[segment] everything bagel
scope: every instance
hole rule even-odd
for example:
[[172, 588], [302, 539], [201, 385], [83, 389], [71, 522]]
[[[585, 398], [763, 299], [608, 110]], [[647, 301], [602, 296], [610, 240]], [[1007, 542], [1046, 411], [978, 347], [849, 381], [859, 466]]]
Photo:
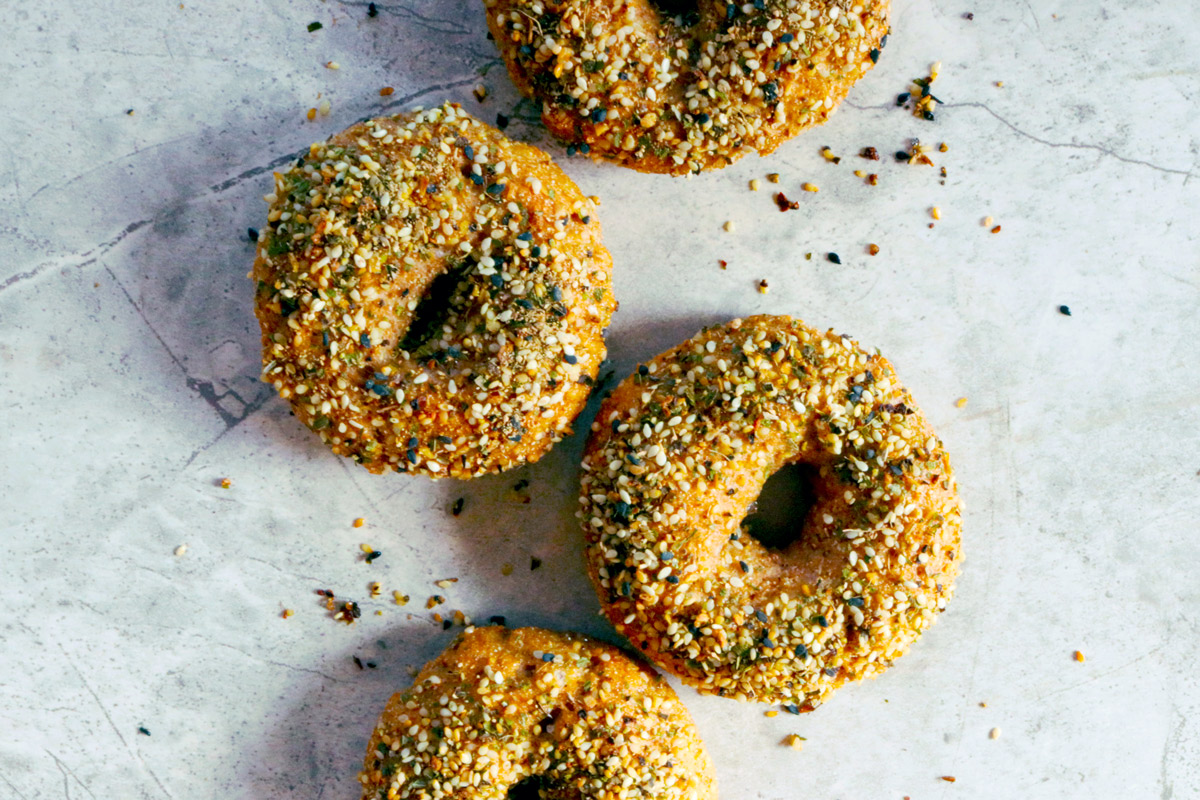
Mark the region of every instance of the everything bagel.
[[365, 121], [312, 148], [285, 172], [276, 174], [267, 228], [260, 235], [253, 277], [263, 345], [263, 380], [273, 384], [301, 420], [339, 454], [351, 457], [373, 472], [392, 471], [467, 478], [536, 461], [565, 434], [583, 406], [605, 352], [602, 335], [616, 306], [611, 290], [611, 258], [602, 244], [591, 200], [540, 150], [511, 140], [450, 104], [435, 109]]
[[805, 128], [824, 122], [851, 88], [877, 61], [888, 32], [888, 0], [754, 0], [745, 4], [705, 0], [680, 17], [664, 12], [650, 0], [484, 0], [489, 27], [518, 89], [542, 103], [542, 119], [550, 131], [572, 148], [645, 172], [684, 174], [723, 167], [751, 151], [766, 155]]
[[[588, 568], [608, 618], [649, 658], [703, 692], [814, 709], [840, 684], [876, 675], [894, 662], [946, 606], [960, 562], [960, 506], [947, 453], [885, 359], [832, 332], [822, 334], [788, 317], [757, 316], [713, 327], [641, 366], [602, 404], [584, 455], [581, 501]], [[815, 500], [797, 541], [780, 550], [769, 549], [743, 531], [741, 523], [769, 476], [787, 464], [806, 464], [816, 470]]]

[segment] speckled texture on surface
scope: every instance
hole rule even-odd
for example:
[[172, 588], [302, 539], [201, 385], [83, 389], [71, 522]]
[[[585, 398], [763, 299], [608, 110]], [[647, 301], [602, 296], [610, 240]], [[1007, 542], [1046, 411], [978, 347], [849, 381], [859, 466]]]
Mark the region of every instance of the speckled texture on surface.
[[[547, 148], [587, 193], [597, 193], [620, 306], [607, 339], [616, 378], [707, 324], [753, 313], [789, 313], [883, 350], [947, 444], [964, 498], [966, 563], [948, 612], [895, 668], [802, 718], [683, 691], [727, 791], [755, 798], [1188, 797], [1200, 793], [1200, 640], [1197, 521], [1200, 510], [1199, 246], [1200, 102], [1200, 8], [1187, 4], [1130, 0], [1044, 4], [896, 2], [888, 50], [829, 123], [760, 158], [687, 181], [567, 159], [511, 85], [487, 36], [479, 2], [383, 2], [372, 19], [365, 3], [165, 3], [128, 12], [91, 0], [72, 4], [10, 4], [0, 65], [6, 100], [0, 144], [0, 393], [7, 423], [0, 441], [0, 595], [7, 613], [0, 627], [0, 798], [348, 798], [378, 708], [453, 636], [429, 619], [434, 611], [583, 631], [612, 640], [584, 573], [574, 512], [581, 434], [521, 472], [462, 484], [370, 474], [329, 453], [260, 382], [246, 228], [263, 224], [271, 172], [299, 150], [365, 116], [453, 99], [485, 120], [510, 115], [509, 135]], [[945, 102], [931, 124], [895, 107], [894, 97], [940, 59], [935, 94]], [[913, 138], [950, 144], [931, 167], [897, 164], [890, 155]], [[351, 627], [327, 619], [316, 588], [359, 601], [364, 616]], [[801, 208], [780, 214], [771, 195], [781, 189]], [[808, 738], [799, 752], [779, 744], [791, 732]], [[878, 163], [854, 155], [869, 144], [884, 154]], [[855, 168], [880, 174], [875, 188], [853, 175]], [[391, 603], [392, 589], [413, 597], [404, 609]], [[330, 115], [304, 118], [328, 98]], [[383, 553], [366, 565], [360, 543]]]

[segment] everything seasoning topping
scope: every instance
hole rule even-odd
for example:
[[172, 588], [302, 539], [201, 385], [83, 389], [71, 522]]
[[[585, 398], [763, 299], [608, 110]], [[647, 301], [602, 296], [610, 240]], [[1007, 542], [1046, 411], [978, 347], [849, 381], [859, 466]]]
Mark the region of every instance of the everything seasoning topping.
[[614, 14], [610, 6], [573, 0], [548, 6], [541, 0], [485, 0], [490, 28], [519, 84], [544, 103], [544, 118], [552, 131], [582, 150], [585, 143], [605, 157], [651, 171], [683, 174], [726, 165], [752, 149], [765, 154], [804, 128], [823, 122], [855, 81], [872, 67], [887, 31], [887, 3], [866, 2], [853, 6], [843, 0], [761, 0], [747, 4], [727, 4], [723, 19], [702, 19], [694, 12], [674, 18], [667, 15]]
[[372, 736], [360, 778], [364, 799], [393, 800], [505, 796], [512, 785], [534, 777], [549, 796], [674, 800], [711, 800], [716, 796], [711, 767], [689, 715], [664, 680], [617, 649], [577, 635], [529, 629], [469, 628], [446, 652], [423, 668], [412, 687], [391, 697]]
[[[739, 698], [788, 703], [809, 711], [841, 683], [877, 674], [896, 659], [946, 605], [959, 557], [960, 512], [947, 455], [885, 360], [832, 331], [823, 335], [787, 318], [757, 317], [712, 328], [644, 365], [645, 377], [626, 380], [600, 409], [584, 459], [580, 517], [586, 533], [588, 563], [610, 620], [650, 657], [702, 691]], [[770, 550], [738, 529], [760, 486], [779, 468], [797, 461], [816, 468], [816, 499], [798, 543], [786, 551]]]
[[451, 104], [426, 111], [367, 121], [309, 149], [287, 172], [277, 173], [254, 273], [264, 346], [263, 378], [292, 403], [297, 416], [339, 454], [350, 456], [373, 472], [386, 470], [467, 477], [534, 460], [563, 435], [589, 388], [580, 378], [593, 378], [604, 351], [600, 333], [612, 312], [608, 254], [600, 244], [598, 227], [584, 223], [594, 206], [545, 157], [508, 140]]

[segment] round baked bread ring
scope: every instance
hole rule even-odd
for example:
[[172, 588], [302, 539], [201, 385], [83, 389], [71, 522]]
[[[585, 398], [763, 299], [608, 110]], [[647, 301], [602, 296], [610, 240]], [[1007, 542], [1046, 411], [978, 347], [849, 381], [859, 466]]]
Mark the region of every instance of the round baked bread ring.
[[652, 667], [617, 648], [580, 635], [527, 628], [489, 627], [468, 630], [418, 674], [412, 687], [391, 697], [373, 733], [360, 779], [364, 800], [505, 798], [511, 786], [541, 787], [544, 797], [592, 799], [716, 800], [715, 774], [690, 716], [666, 681]]
[[[654, 662], [706, 693], [793, 705], [792, 710], [812, 710], [843, 683], [877, 675], [899, 657], [946, 605], [960, 561], [960, 505], [947, 453], [885, 359], [832, 332], [822, 334], [788, 317], [758, 316], [713, 327], [643, 365], [602, 404], [584, 455], [581, 504], [588, 567], [606, 613], [620, 631]], [[815, 467], [814, 501], [795, 543], [770, 550], [740, 528], [768, 477], [788, 463]]]
[[430, 110], [365, 121], [313, 147], [288, 170], [276, 174], [267, 227], [261, 234], [252, 277], [257, 282], [256, 309], [263, 333], [263, 375], [293, 407], [295, 414], [332, 448], [376, 473], [386, 470], [468, 478], [536, 461], [567, 432], [585, 402], [605, 352], [602, 334], [616, 306], [611, 289], [611, 257], [602, 244], [593, 205], [544, 152], [507, 138], [449, 103]]
[[646, 172], [686, 174], [725, 166], [753, 149], [764, 155], [809, 126], [824, 122], [854, 83], [872, 67], [886, 42], [889, 0], [755, 0], [745, 3], [704, 0], [683, 17], [661, 13], [653, 0], [484, 0], [489, 27], [518, 89], [542, 103], [542, 120], [552, 133], [578, 150]]

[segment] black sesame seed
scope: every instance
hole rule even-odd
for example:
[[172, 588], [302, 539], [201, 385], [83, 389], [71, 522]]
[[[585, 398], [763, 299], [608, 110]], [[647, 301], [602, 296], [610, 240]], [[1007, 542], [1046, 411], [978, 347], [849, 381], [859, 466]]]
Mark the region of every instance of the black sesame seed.
[[469, 177], [472, 182], [476, 185], [482, 185], [484, 181], [481, 175], [472, 172]]
[[368, 9], [367, 14], [369, 18], [373, 18], [378, 16], [378, 8], [374, 2], [370, 2], [368, 5]]
[[864, 605], [864, 601], [862, 597], [853, 597], [846, 600], [847, 605], [858, 608], [862, 608]]
[[359, 657], [355, 655], [356, 656], [352, 656], [353, 661], [359, 670], [363, 670], [365, 668], [363, 663]]
[[572, 157], [576, 154], [576, 149], [575, 145], [568, 145], [566, 149], [566, 154], [568, 157]]
[[749, 573], [750, 571], [749, 565], [744, 561], [739, 561], [739, 565], [743, 573]]
[[461, 497], [455, 500], [451, 508], [452, 515], [456, 517], [460, 515], [463, 510], [465, 503], [465, 498]]
[[307, 29], [310, 32], [314, 32], [321, 29], [323, 26], [321, 22], [315, 21], [308, 24]]
[[910, 154], [904, 151], [896, 151], [894, 155], [897, 161], [906, 162], [910, 160]]
[[869, 53], [869, 57], [873, 63], [877, 63], [880, 55], [880, 49], [872, 49]]
[[898, 95], [896, 99], [896, 105], [900, 106], [907, 102], [910, 97], [910, 93], [906, 92]]
[[760, 610], [755, 609], [754, 613], [757, 619], [764, 624], [768, 622], [768, 618], [766, 614]]
[[502, 626], [506, 625], [506, 617], [501, 615], [494, 615], [488, 618], [489, 623]]
[[496, 117], [496, 127], [503, 131], [508, 127], [509, 123], [509, 117], [503, 114], [498, 113]]
[[577, 356], [570, 354], [564, 354], [563, 359], [567, 364], [573, 365], [578, 362]]
[[151, 736], [150, 731], [146, 728], [140, 725], [137, 730], [140, 735]]
[[661, 553], [660, 558], [662, 561], [666, 562], [670, 561], [674, 559], [674, 554], [669, 551], [665, 551]]
[[257, 242], [259, 234], [258, 230], [252, 227], [247, 229], [247, 235], [250, 242]]
[[838, 254], [830, 251], [827, 255], [827, 260], [835, 264], [839, 265], [842, 263], [840, 258]]
[[530, 566], [530, 570], [534, 571], [540, 568], [542, 564], [542, 559], [535, 557], [531, 557]]
[[1060, 305], [1058, 308], [1059, 313], [1066, 316], [1071, 316], [1071, 312], [1070, 308], [1066, 305]]
[[369, 564], [382, 556], [381, 552], [377, 550], [373, 550], [365, 556], [365, 562]]
[[434, 194], [439, 191], [439, 187], [437, 183], [432, 183], [427, 186], [426, 190], [427, 194]]
[[542, 658], [543, 661], [548, 663], [554, 661], [556, 655], [546, 652], [548, 653], [543, 653]]
[[451, 628], [453, 623], [451, 619], [443, 619], [442, 624], [443, 630], [447, 630]]
[[592, 110], [590, 116], [592, 121], [596, 123], [603, 122], [607, 116], [607, 109], [599, 107]]
[[828, 622], [823, 615], [817, 615], [812, 619], [819, 625], [823, 628], [828, 627]]
[[498, 183], [494, 183], [489, 185], [488, 185], [485, 191], [490, 195], [497, 196], [503, 193], [506, 185]]
[[578, 144], [579, 153], [580, 152], [586, 155], [590, 152], [590, 146], [587, 142]]
[[889, 38], [889, 34], [885, 34], [881, 39], [879, 45], [881, 49], [886, 47]]
[[462, 149], [465, 157], [469, 160], [474, 160], [474, 152], [473, 148], [469, 145], [464, 145]]
[[365, 347], [370, 347], [371, 345], [369, 334], [363, 332], [360, 336], [360, 344]]
[[799, 707], [794, 704], [786, 704], [781, 707], [790, 714], [798, 715], [801, 713]]
[[667, 583], [674, 585], [679, 583], [679, 579], [676, 575], [671, 575], [666, 578]]

